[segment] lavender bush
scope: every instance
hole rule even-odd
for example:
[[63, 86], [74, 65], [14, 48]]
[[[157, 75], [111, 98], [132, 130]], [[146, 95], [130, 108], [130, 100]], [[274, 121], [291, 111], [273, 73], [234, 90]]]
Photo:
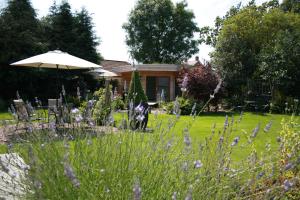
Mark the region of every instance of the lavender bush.
[[[116, 130], [109, 126], [102, 129], [83, 120], [65, 127], [50, 126], [33, 130], [31, 133], [19, 136], [20, 140], [9, 147], [9, 152], [19, 152], [30, 166], [25, 184], [29, 186], [27, 197], [31, 199], [290, 199], [288, 198], [299, 199], [300, 195], [299, 190], [300, 185], [299, 178], [300, 161], [299, 130], [298, 118], [292, 116], [290, 120], [282, 122], [282, 128], [278, 140], [279, 144], [277, 149], [271, 148], [269, 143], [265, 144], [265, 150], [258, 152], [255, 147], [260, 134], [268, 134], [274, 122], [258, 123], [251, 133], [239, 128], [243, 121], [243, 112], [236, 121], [233, 116], [226, 116], [223, 124], [212, 124], [211, 134], [200, 141], [193, 140], [191, 133], [195, 127], [195, 120], [202, 120], [193, 115], [188, 117], [189, 121], [184, 121], [185, 126], [179, 130], [177, 125], [182, 119], [179, 106], [174, 106], [174, 115], [165, 115], [169, 119], [164, 119], [155, 113], [151, 122], [154, 133], [133, 131], [122, 128]], [[250, 150], [248, 156], [235, 160], [233, 154], [242, 149]], [[129, 123], [124, 116], [121, 121]], [[201, 112], [194, 109], [193, 113]], [[232, 134], [238, 132], [238, 136]]]

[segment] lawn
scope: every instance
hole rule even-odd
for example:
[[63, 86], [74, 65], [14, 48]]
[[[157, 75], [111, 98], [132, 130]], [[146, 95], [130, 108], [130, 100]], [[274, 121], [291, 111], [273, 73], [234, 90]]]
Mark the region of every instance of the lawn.
[[[251, 139], [253, 140], [254, 148], [259, 152], [265, 151], [266, 144], [270, 144], [271, 150], [274, 150], [278, 148], [277, 138], [279, 135], [281, 128], [281, 124], [282, 120], [289, 120], [291, 116], [287, 115], [271, 114], [259, 114], [247, 112], [242, 115], [240, 122], [238, 122], [241, 116], [239, 113], [215, 113], [203, 114], [194, 119], [190, 116], [180, 116], [174, 127], [169, 132], [173, 133], [177, 136], [183, 137], [183, 133], [185, 128], [190, 126], [189, 131], [193, 143], [203, 143], [205, 139], [212, 135], [213, 126], [215, 126], [215, 134], [220, 136], [224, 130], [224, 123], [227, 114], [229, 126], [228, 129], [232, 129], [229, 136], [232, 140], [236, 137], [240, 137], [239, 145], [233, 150], [233, 158], [236, 160], [240, 160], [240, 158], [245, 158], [252, 150], [248, 144], [248, 140], [254, 129], [259, 125], [259, 130], [256, 137]], [[157, 119], [153, 113], [149, 117], [149, 122], [148, 127], [154, 130], [154, 133], [160, 132], [156, 127], [159, 121], [163, 123], [162, 127], [167, 127], [167, 124], [171, 121], [175, 121], [176, 116], [165, 114], [157, 115]], [[270, 121], [272, 121], [272, 125], [268, 133], [263, 130]], [[120, 121], [124, 114], [117, 114], [115, 117], [116, 121]]]
[[[140, 199], [135, 196], [141, 196], [145, 199], [169, 199], [175, 195], [179, 199], [183, 199], [190, 195], [195, 199], [262, 199], [270, 194], [281, 197], [285, 192], [282, 187], [283, 181], [277, 181], [269, 185], [270, 181], [287, 179], [291, 174], [280, 173], [282, 165], [278, 161], [281, 157], [278, 148], [279, 144], [276, 140], [281, 130], [281, 123], [283, 119], [289, 120], [290, 116], [286, 115], [279, 115], [244, 113], [240, 121], [240, 113], [221, 113], [203, 114], [195, 118], [188, 116], [179, 116], [162, 114], [156, 115], [152, 113], [149, 119], [149, 132], [134, 132], [126, 130], [99, 134], [82, 129], [67, 129], [60, 133], [53, 131], [39, 131], [29, 134], [35, 136], [30, 140], [14, 144], [12, 151], [19, 152], [30, 166], [30, 185], [34, 193], [29, 192], [27, 198], [52, 199]], [[121, 119], [128, 117], [123, 113], [116, 113], [114, 117], [118, 127]], [[266, 133], [263, 129], [272, 120], [272, 126]], [[255, 137], [250, 137], [258, 124], [260, 124]], [[236, 145], [231, 145], [235, 137], [241, 137]], [[225, 115], [228, 115], [228, 124], [224, 130]], [[287, 132], [292, 133], [298, 131], [292, 129]], [[62, 135], [62, 140], [57, 137], [58, 133]], [[272, 188], [272, 193], [267, 192], [268, 188]], [[46, 139], [38, 139], [45, 134]], [[294, 162], [294, 156], [290, 159]]]
[[13, 119], [13, 117], [10, 113], [6, 112], [0, 112], [0, 120], [9, 120]]

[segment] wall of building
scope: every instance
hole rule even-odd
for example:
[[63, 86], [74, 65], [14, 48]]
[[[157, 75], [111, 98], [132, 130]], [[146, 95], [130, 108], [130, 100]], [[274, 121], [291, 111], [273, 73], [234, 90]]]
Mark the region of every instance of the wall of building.
[[[141, 81], [142, 86], [146, 94], [146, 78], [147, 76], [160, 77], [169, 77], [170, 79], [170, 100], [174, 100], [175, 98], [175, 83], [178, 72], [170, 71], [140, 71]], [[128, 91], [129, 87], [131, 78], [131, 72], [126, 72], [122, 73], [122, 79], [120, 86], [121, 84], [123, 89], [124, 87], [124, 83], [126, 80], [127, 89]]]

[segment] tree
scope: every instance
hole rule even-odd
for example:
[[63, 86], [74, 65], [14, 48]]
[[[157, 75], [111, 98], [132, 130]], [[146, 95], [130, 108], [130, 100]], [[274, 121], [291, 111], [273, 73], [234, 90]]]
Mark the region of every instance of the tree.
[[195, 100], [205, 102], [210, 98], [210, 95], [214, 93], [214, 90], [218, 84], [219, 80], [218, 76], [217, 75], [212, 69], [211, 65], [208, 62], [204, 65], [198, 66], [191, 69], [182, 69], [180, 72], [178, 80], [179, 84], [183, 84], [185, 78], [186, 84], [186, 88], [188, 96], [193, 97]]
[[40, 32], [39, 22], [36, 16], [35, 10], [33, 9], [29, 0], [13, 0], [8, 2], [8, 6], [1, 11], [0, 20], [0, 58], [0, 63], [5, 65], [10, 63], [33, 55], [37, 53], [41, 52], [42, 48], [39, 38]]
[[101, 58], [102, 59], [101, 55], [97, 52], [97, 47], [99, 44], [99, 39], [97, 38], [93, 29], [94, 27], [91, 16], [85, 8], [84, 7], [81, 11], [75, 14], [75, 22], [76, 42], [76, 46], [77, 46], [75, 55], [95, 63], [100, 63]]
[[184, 1], [176, 4], [176, 6], [169, 0], [163, 0], [159, 1], [153, 0], [139, 0], [134, 8], [130, 13], [128, 21], [123, 27], [127, 33], [126, 42], [134, 59], [143, 63], [177, 63], [190, 57], [198, 51], [198, 42], [194, 39], [194, 35], [198, 30], [196, 23], [193, 21], [194, 15], [192, 11], [187, 10], [187, 5]]
[[44, 34], [45, 38], [48, 42], [48, 47], [50, 50], [54, 50], [58, 49], [62, 51], [67, 52], [74, 55], [78, 50], [76, 49], [81, 48], [76, 45], [77, 37], [76, 38], [75, 24], [75, 20], [72, 14], [70, 6], [68, 2], [64, 1], [59, 5], [53, 4], [50, 9], [50, 13], [44, 20], [44, 25], [46, 25]]
[[299, 80], [300, 72], [299, 68], [300, 64], [300, 59], [299, 55], [300, 49], [300, 16], [293, 13], [284, 13], [279, 10], [275, 10], [265, 16], [265, 22], [270, 23], [270, 26], [275, 26], [274, 23], [277, 23], [279, 19], [285, 22], [285, 27], [277, 31], [278, 32], [274, 35], [274, 39], [267, 44], [263, 46], [259, 54], [259, 66], [258, 75], [264, 80], [269, 81], [272, 87], [280, 88], [286, 94], [293, 96], [300, 96], [300, 92], [298, 90], [294, 90], [299, 84]]
[[2, 10], [0, 16], [0, 81], [1, 79], [0, 90], [1, 98], [5, 98], [7, 100], [15, 97], [16, 90], [25, 89], [20, 92], [24, 98], [24, 93], [31, 94], [37, 90], [33, 87], [35, 78], [37, 78], [37, 74], [34, 70], [28, 69], [23, 70], [14, 68], [8, 65], [11, 63], [34, 55], [42, 52], [44, 45], [40, 41], [40, 25], [35, 12], [29, 0], [12, 0], [8, 2], [7, 7]]
[[283, 0], [283, 1], [281, 5], [281, 9], [286, 12], [291, 12], [300, 13], [300, 4], [299, 0]]
[[147, 102], [147, 100], [148, 100], [142, 87], [138, 71], [137, 72], [136, 70], [132, 72], [131, 80], [129, 89], [127, 99], [127, 104], [129, 104], [131, 100], [133, 101], [134, 105], [136, 105], [142, 102]]
[[249, 80], [253, 80], [270, 81], [272, 88], [276, 82], [280, 86], [282, 91], [288, 95], [296, 95], [295, 91], [287, 94], [289, 86], [294, 86], [298, 83], [299, 61], [298, 57], [299, 47], [299, 35], [300, 33], [299, 26], [300, 15], [292, 12], [284, 12], [279, 9], [278, 1], [272, 1], [266, 3], [261, 6], [257, 6], [252, 4], [240, 9], [237, 14], [225, 19], [216, 39], [215, 50], [211, 55], [213, 63], [221, 73], [226, 82], [227, 90], [230, 96], [234, 95], [243, 96], [247, 93]]

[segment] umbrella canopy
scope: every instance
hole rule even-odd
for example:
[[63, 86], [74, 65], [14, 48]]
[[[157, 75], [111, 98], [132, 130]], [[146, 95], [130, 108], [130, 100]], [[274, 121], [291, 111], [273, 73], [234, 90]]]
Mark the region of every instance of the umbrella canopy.
[[41, 68], [47, 68], [68, 69], [87, 69], [102, 68], [102, 66], [93, 63], [80, 58], [76, 57], [64, 52], [57, 50], [53, 51], [50, 51], [46, 53], [34, 56], [17, 62], [11, 64], [11, 65], [18, 66], [36, 67]]
[[115, 77], [119, 76], [119, 75], [113, 72], [107, 70], [101, 69], [97, 69], [90, 72], [95, 73], [99, 74], [98, 75], [98, 76], [103, 77]]

